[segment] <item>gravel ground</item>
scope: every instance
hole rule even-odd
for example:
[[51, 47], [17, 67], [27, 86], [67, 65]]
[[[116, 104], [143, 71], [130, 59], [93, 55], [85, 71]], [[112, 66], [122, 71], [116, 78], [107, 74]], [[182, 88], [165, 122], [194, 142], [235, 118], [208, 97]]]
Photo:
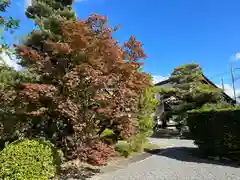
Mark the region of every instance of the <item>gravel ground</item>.
[[212, 164], [214, 163], [206, 160], [201, 160], [191, 156], [186, 150], [190, 148], [194, 148], [192, 141], [187, 140], [169, 139], [155, 139], [151, 138], [150, 140], [155, 143], [163, 144], [167, 144], [171, 146], [171, 148], [168, 148], [160, 153], [152, 156], [142, 161], [135, 163], [131, 164], [127, 167], [114, 172], [97, 177], [96, 177], [91, 180], [240, 180], [240, 168], [237, 168], [226, 165]]

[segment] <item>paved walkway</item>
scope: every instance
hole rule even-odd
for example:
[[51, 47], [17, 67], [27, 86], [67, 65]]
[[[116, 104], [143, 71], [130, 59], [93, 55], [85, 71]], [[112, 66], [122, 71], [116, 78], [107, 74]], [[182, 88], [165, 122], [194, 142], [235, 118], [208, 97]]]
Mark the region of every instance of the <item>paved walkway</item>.
[[160, 153], [152, 156], [142, 161], [135, 163], [131, 164], [123, 169], [103, 175], [97, 178], [94, 178], [94, 180], [240, 180], [240, 168], [237, 168], [225, 165], [215, 164], [206, 160], [201, 160], [195, 157], [193, 157], [187, 153], [187, 149], [192, 149], [195, 147], [192, 142], [188, 140], [168, 139], [157, 139], [151, 138], [150, 141], [160, 144], [167, 144], [171, 146]]

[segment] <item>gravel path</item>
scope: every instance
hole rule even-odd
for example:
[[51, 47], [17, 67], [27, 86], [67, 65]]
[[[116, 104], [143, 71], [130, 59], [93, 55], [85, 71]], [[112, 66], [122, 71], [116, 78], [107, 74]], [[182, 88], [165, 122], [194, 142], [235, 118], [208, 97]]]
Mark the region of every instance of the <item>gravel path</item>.
[[190, 148], [194, 148], [192, 141], [185, 140], [167, 139], [149, 139], [153, 142], [161, 144], [167, 144], [171, 146], [171, 147], [158, 154], [152, 156], [142, 161], [132, 164], [125, 168], [102, 176], [94, 179], [95, 180], [240, 180], [240, 168], [235, 168], [235, 167], [213, 164], [213, 162], [198, 159], [189, 155], [186, 150]]

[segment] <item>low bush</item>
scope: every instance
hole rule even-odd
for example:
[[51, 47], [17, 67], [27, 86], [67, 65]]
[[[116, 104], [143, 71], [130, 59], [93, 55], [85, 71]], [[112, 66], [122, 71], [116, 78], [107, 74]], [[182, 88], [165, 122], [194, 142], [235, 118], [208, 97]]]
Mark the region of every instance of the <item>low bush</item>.
[[126, 141], [119, 141], [116, 145], [116, 150], [121, 156], [128, 157], [135, 154], [136, 153], [157, 149], [160, 147], [156, 144], [151, 143], [147, 141], [142, 142], [138, 143], [137, 142], [131, 143], [130, 143]]
[[105, 129], [100, 135], [100, 137], [101, 141], [109, 145], [115, 145], [117, 142], [119, 137], [117, 137], [119, 136], [112, 131], [114, 130], [109, 129]]
[[206, 110], [197, 110], [188, 112], [188, 117], [187, 121], [192, 137], [194, 140], [196, 145], [208, 155], [227, 156], [227, 157], [240, 159], [240, 129], [239, 131], [240, 125], [240, 108], [230, 108], [228, 109], [220, 109], [216, 110], [210, 109], [211, 110], [204, 109]]
[[115, 149], [121, 156], [128, 157], [132, 152], [132, 150], [129, 143], [125, 141], [119, 141], [116, 145]]
[[60, 167], [61, 159], [61, 155], [54, 146], [50, 143], [46, 141], [40, 140], [34, 140], [26, 139], [21, 141], [16, 141], [12, 143], [5, 148], [0, 152], [0, 179], [9, 180], [36, 180], [34, 179], [43, 180], [47, 180], [54, 177], [57, 174]]
[[142, 132], [141, 132], [136, 135], [136, 136], [129, 140], [130, 147], [133, 152], [139, 152], [143, 151], [144, 147], [144, 146], [148, 141], [146, 133]]
[[116, 148], [115, 148], [117, 152], [119, 152], [121, 156], [127, 157], [133, 154], [138, 152], [142, 152], [144, 149], [145, 144], [148, 142], [146, 134], [142, 133], [138, 133], [136, 136], [132, 137], [126, 141], [118, 141], [117, 145], [116, 143]]
[[83, 161], [87, 162], [93, 165], [105, 165], [109, 159], [110, 158], [116, 156], [116, 152], [114, 146], [105, 143], [100, 140], [94, 140], [87, 142], [80, 147], [79, 148], [77, 151], [77, 158], [78, 158]]
[[110, 136], [114, 134], [113, 130], [109, 129], [105, 129], [101, 134], [100, 136], [103, 137]]

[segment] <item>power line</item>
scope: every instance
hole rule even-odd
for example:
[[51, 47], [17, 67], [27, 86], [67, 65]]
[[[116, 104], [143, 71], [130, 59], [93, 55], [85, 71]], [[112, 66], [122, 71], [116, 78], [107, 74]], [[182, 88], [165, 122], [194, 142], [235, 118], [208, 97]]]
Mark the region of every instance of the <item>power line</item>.
[[[224, 74], [225, 75], [230, 74], [231, 76], [231, 71], [229, 71], [227, 72], [220, 73], [210, 77], [209, 79], [211, 80], [215, 78], [220, 77], [221, 80]], [[234, 79], [235, 81], [239, 79], [240, 79], [240, 76], [236, 77], [236, 75], [233, 76], [235, 76]], [[240, 68], [233, 68], [233, 73], [234, 71], [235, 70], [240, 70]], [[232, 77], [229, 77], [226, 79], [231, 78], [232, 80]]]
[[240, 68], [236, 67], [238, 68], [233, 68], [231, 64], [230, 67], [230, 71], [228, 71], [221, 73], [215, 75], [208, 79], [211, 79], [221, 76], [221, 80], [221, 81], [223, 92], [225, 88], [224, 85], [223, 78], [222, 76], [228, 74], [232, 75], [230, 76], [232, 81], [232, 85], [234, 97], [235, 102], [237, 102], [237, 99], [235, 86], [235, 82], [240, 79], [240, 76], [236, 77], [235, 72], [235, 71], [240, 70]]
[[225, 71], [227, 72], [220, 73], [213, 76], [208, 79], [212, 79], [223, 75], [228, 74], [231, 72], [229, 71]]
[[[220, 76], [226, 75], [231, 73], [231, 69], [230, 71], [226, 71], [212, 76], [208, 79], [212, 79]], [[240, 70], [240, 68], [232, 68], [233, 72], [236, 70]]]

